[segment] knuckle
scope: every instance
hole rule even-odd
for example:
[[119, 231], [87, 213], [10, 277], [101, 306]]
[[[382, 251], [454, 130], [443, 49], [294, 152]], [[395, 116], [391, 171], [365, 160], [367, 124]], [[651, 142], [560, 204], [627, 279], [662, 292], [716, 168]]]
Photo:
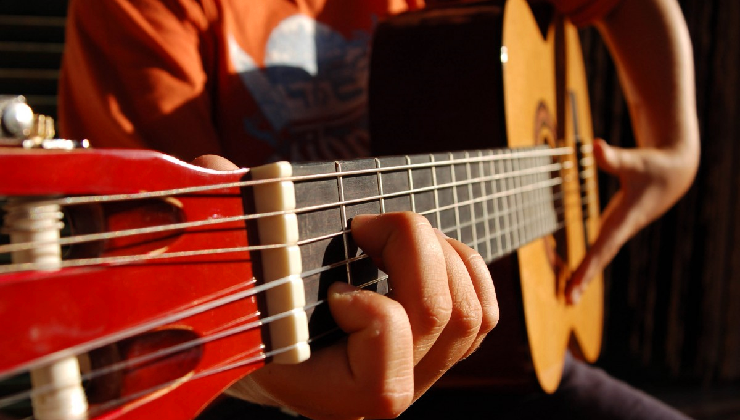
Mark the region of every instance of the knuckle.
[[494, 296], [495, 305], [490, 305], [486, 307], [482, 307], [482, 320], [480, 326], [480, 333], [487, 334], [496, 327], [500, 319], [500, 315], [499, 308], [498, 304]]
[[422, 300], [421, 306], [419, 309], [418, 327], [423, 334], [433, 334], [441, 332], [451, 319], [453, 310], [451, 296], [440, 293], [433, 296], [430, 296]]
[[481, 305], [476, 301], [474, 301], [457, 307], [453, 314], [451, 319], [448, 324], [448, 327], [458, 332], [459, 336], [464, 338], [477, 336], [482, 326], [483, 318], [483, 311]]

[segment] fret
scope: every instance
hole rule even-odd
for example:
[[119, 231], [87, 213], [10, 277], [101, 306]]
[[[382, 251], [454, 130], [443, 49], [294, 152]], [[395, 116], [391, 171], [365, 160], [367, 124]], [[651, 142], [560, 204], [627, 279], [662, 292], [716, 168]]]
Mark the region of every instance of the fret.
[[[379, 193], [382, 193], [381, 204], [381, 212], [414, 211], [412, 193], [413, 187], [409, 177], [410, 171], [404, 168], [408, 165], [407, 157], [395, 156], [375, 159], [378, 172]], [[386, 168], [403, 168], [395, 171], [379, 171]]]
[[[377, 173], [378, 195], [380, 196], [380, 214], [386, 214], [385, 205], [385, 200], [383, 190], [383, 186], [382, 173], [379, 169]], [[377, 169], [381, 168], [379, 159], [375, 158], [374, 160]]]
[[[543, 215], [543, 198], [544, 189], [539, 187], [540, 185], [547, 181], [542, 177], [543, 173], [537, 173], [532, 175], [533, 181], [538, 187], [533, 194], [533, 199], [535, 204], [533, 210], [533, 216], [535, 220], [535, 229], [533, 229], [533, 235], [532, 239], [539, 237], [545, 231]], [[539, 168], [543, 163], [540, 158], [534, 157], [530, 159], [532, 167]]]
[[[523, 209], [525, 224], [523, 228], [524, 234], [523, 243], [529, 243], [533, 237], [533, 232], [536, 228], [536, 219], [533, 215], [534, 205], [533, 195], [535, 191], [528, 188], [522, 195], [522, 199], [524, 208]], [[525, 186], [530, 186], [534, 185], [532, 178], [534, 174], [533, 174], [528, 171], [522, 178], [522, 184]], [[529, 169], [533, 167], [530, 157], [525, 157], [520, 160], [520, 168], [525, 169]]]
[[[459, 206], [458, 207], [459, 201], [457, 191], [457, 187], [452, 186], [450, 189], [452, 200], [452, 205], [451, 207], [454, 221], [453, 224], [454, 233], [448, 233], [448, 235], [462, 242], [460, 223]], [[447, 155], [446, 161], [450, 163], [446, 166], [437, 167], [445, 173], [449, 169], [449, 182], [444, 183], [454, 184], [456, 183], [455, 168], [453, 162], [453, 156], [451, 153]]]
[[[473, 203], [471, 210], [476, 221], [473, 230], [474, 238], [479, 254], [487, 260], [491, 258], [488, 236], [490, 232], [488, 225], [488, 216], [486, 210], [486, 203], [484, 200]], [[482, 161], [473, 163], [467, 162], [468, 177], [471, 181], [469, 185], [469, 190], [471, 197], [480, 198], [486, 197], [486, 191], [484, 185], [483, 178]], [[479, 150], [473, 153], [476, 158], [482, 158], [483, 152]], [[471, 156], [468, 152], [467, 156]]]
[[[547, 208], [547, 199], [552, 196], [547, 194], [552, 190], [548, 188], [539, 189], [539, 200], [540, 204], [538, 208], [538, 219], [540, 219], [540, 228], [538, 233], [541, 235], [550, 230]], [[543, 183], [548, 181], [550, 177], [546, 171], [538, 175], [538, 182]], [[541, 157], [537, 159], [537, 166], [544, 166], [548, 164], [548, 159]]]
[[[467, 225], [472, 219], [468, 205], [461, 204], [469, 202], [470, 198], [468, 192], [466, 164], [465, 161], [466, 157], [464, 152], [449, 153], [449, 159], [450, 163], [449, 167], [453, 186], [453, 192], [455, 216], [455, 224], [457, 228], [457, 239], [464, 243], [470, 243], [472, 240], [472, 226]], [[456, 161], [463, 161], [463, 163], [456, 163]]]
[[[501, 249], [502, 255], [508, 253], [513, 247], [513, 235], [510, 227], [514, 224], [512, 220], [512, 215], [509, 211], [510, 205], [510, 196], [502, 196], [499, 200], [500, 230], [502, 233], [502, 247]], [[497, 151], [499, 159], [496, 162], [497, 176], [497, 189], [499, 193], [504, 192], [509, 190], [507, 178], [507, 160], [505, 151]]]
[[[304, 272], [313, 271], [325, 266], [343, 261], [345, 254], [340, 236], [344, 229], [339, 205], [306, 212], [297, 212], [299, 232], [299, 240], [318, 237], [327, 237], [324, 239], [300, 245], [301, 257]], [[336, 178], [328, 178], [294, 182], [297, 209], [310, 208], [327, 203], [338, 203], [340, 199]], [[305, 277], [304, 278], [308, 306], [322, 299], [329, 284], [335, 281], [348, 282], [346, 269], [343, 265]], [[336, 166], [332, 161], [327, 163], [293, 164], [293, 175], [298, 176], [321, 174], [334, 174]], [[315, 317], [322, 318], [330, 317], [328, 310], [319, 307], [306, 310], [310, 320]], [[309, 321], [309, 329], [313, 337], [316, 332]], [[314, 316], [315, 311], [320, 314]]]
[[[343, 191], [340, 197], [345, 201], [350, 201], [372, 197], [374, 198], [354, 203], [341, 205], [344, 209], [345, 229], [349, 228], [345, 222], [360, 214], [381, 214], [381, 200], [378, 196], [379, 189], [377, 163], [375, 159], [362, 159], [360, 160], [344, 161], [338, 164], [338, 172], [349, 172], [373, 169], [375, 173], [368, 172], [358, 175], [346, 175], [337, 177], [342, 180]], [[378, 271], [368, 258], [347, 263], [348, 281], [355, 286], [365, 285], [377, 279]], [[352, 259], [358, 256], [360, 251], [352, 239], [350, 231], [342, 235], [347, 245], [345, 259]], [[389, 172], [383, 175], [383, 180], [392, 176]], [[386, 204], [390, 205], [390, 200], [386, 200]]]
[[[416, 168], [411, 170], [411, 179], [410, 183], [417, 192], [413, 193], [413, 199], [414, 211], [425, 216], [430, 223], [432, 227], [439, 228], [439, 216], [434, 210], [439, 208], [436, 193], [433, 168], [429, 167]], [[415, 155], [408, 157], [408, 161], [412, 164], [427, 164], [432, 162], [432, 155]]]
[[[410, 191], [409, 195], [411, 207], [411, 211], [416, 213], [417, 212], [415, 200], [415, 195], [412, 191], [414, 190], [414, 183], [412, 171], [410, 168], [407, 170], [409, 190]], [[409, 156], [405, 156], [405, 160], [407, 165], [411, 165], [411, 159]]]
[[[516, 249], [520, 247], [522, 243], [522, 240], [519, 229], [522, 224], [521, 210], [520, 193], [516, 193], [509, 195], [509, 205], [512, 210], [510, 219], [514, 221], [510, 227], [513, 239], [511, 244], [512, 248], [510, 249]], [[516, 161], [511, 151], [506, 152], [507, 158], [505, 161], [507, 175], [507, 186], [509, 191], [517, 191], [519, 182], [519, 176], [511, 173], [518, 170], [518, 165], [515, 165]]]
[[[344, 203], [345, 201], [343, 176], [337, 176], [337, 184], [340, 203]], [[348, 221], [346, 211], [346, 207], [344, 204], [340, 204], [340, 211], [342, 228], [344, 230], [348, 229]], [[349, 257], [348, 233], [342, 233], [341, 237], [342, 239], [344, 251], [344, 258], [346, 261]], [[347, 282], [351, 284], [352, 280], [349, 264], [346, 265], [347, 278]], [[335, 162], [335, 169], [337, 173], [342, 173], [341, 163], [339, 162]]]
[[489, 232], [489, 247], [491, 250], [491, 257], [494, 258], [503, 255], [501, 251], [502, 247], [501, 238], [498, 233], [502, 230], [499, 223], [499, 210], [498, 201], [495, 197], [498, 191], [496, 181], [492, 178], [496, 172], [493, 159], [495, 152], [491, 151], [487, 151], [487, 155], [491, 155], [491, 160], [484, 164], [484, 172], [487, 177], [492, 177], [484, 184], [488, 187], [486, 189], [490, 197], [486, 202], [486, 208], [489, 216], [493, 225], [494, 234], [492, 236]]
[[[434, 206], [436, 218], [436, 227], [444, 233], [445, 229], [441, 221], [442, 220], [440, 208], [440, 193], [438, 188], [439, 184], [437, 176], [437, 171], [436, 167], [433, 167], [431, 173], [432, 171], [432, 177], [434, 190]], [[430, 154], [430, 162], [435, 162], [435, 156], [432, 154]]]

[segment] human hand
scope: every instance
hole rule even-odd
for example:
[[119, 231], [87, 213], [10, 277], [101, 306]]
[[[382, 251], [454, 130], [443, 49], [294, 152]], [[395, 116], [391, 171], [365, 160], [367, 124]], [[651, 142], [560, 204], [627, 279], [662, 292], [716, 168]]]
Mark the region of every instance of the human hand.
[[[397, 417], [451, 367], [478, 347], [487, 333], [496, 325], [499, 315], [494, 287], [487, 267], [481, 256], [460, 242], [449, 238], [432, 228], [424, 217], [411, 213], [393, 213], [382, 215], [360, 215], [352, 220], [352, 234], [357, 244], [389, 275], [392, 290], [388, 297], [338, 282], [329, 288], [327, 300], [334, 319], [347, 336], [344, 340], [314, 353], [309, 360], [297, 365], [267, 365], [237, 382], [228, 392], [255, 403], [286, 407], [307, 417], [318, 419], [336, 419], [368, 417], [385, 418]], [[235, 169], [234, 165], [222, 158], [210, 156], [196, 159], [195, 164], [221, 170]]]
[[592, 278], [612, 260], [622, 245], [641, 229], [667, 211], [686, 191], [693, 180], [698, 162], [698, 153], [692, 153], [690, 149], [676, 147], [659, 149], [653, 148], [624, 149], [608, 145], [603, 140], [599, 139], [594, 142], [594, 157], [599, 168], [619, 178], [621, 189], [611, 199], [602, 216], [600, 232], [596, 240], [591, 246], [583, 260], [566, 285], [566, 295], [570, 303], [576, 304]]

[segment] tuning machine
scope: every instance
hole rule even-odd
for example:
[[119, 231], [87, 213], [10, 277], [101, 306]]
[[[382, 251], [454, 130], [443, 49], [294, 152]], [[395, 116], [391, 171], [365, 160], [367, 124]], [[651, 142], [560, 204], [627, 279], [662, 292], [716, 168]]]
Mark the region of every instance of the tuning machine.
[[54, 138], [55, 134], [54, 119], [48, 116], [35, 113], [27, 103], [24, 96], [0, 96], [0, 146], [12, 146], [25, 148], [58, 149], [68, 150], [89, 147], [89, 142], [85, 140], [80, 141]]

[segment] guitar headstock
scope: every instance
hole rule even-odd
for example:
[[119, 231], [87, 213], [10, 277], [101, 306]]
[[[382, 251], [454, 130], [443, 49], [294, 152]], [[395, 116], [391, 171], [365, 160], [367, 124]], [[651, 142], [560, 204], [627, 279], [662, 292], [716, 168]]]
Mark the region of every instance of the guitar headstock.
[[7, 349], [0, 358], [0, 380], [17, 388], [12, 395], [0, 395], [0, 415], [28, 417], [32, 403], [36, 419], [67, 412], [69, 418], [104, 418], [192, 417], [233, 382], [266, 362], [245, 223], [243, 178], [249, 170], [221, 172], [193, 166], [161, 153], [138, 150], [115, 150], [0, 147], [0, 202], [3, 206], [3, 240], [0, 244], [0, 316], [6, 326], [0, 340], [0, 347]]

